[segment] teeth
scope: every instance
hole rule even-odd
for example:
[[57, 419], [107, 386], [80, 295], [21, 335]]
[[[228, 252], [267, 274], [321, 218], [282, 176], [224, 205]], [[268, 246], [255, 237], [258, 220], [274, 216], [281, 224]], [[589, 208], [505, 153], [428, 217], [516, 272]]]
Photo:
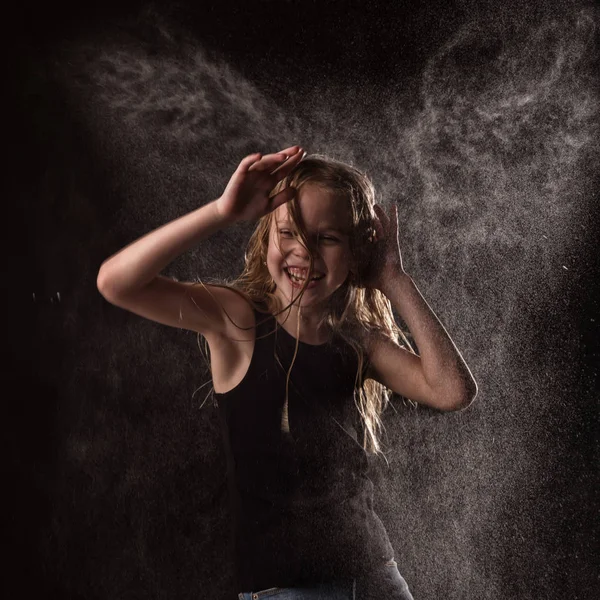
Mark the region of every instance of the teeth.
[[296, 281], [305, 281], [306, 278], [304, 277], [300, 277], [290, 272], [290, 277]]
[[[302, 274], [301, 276], [300, 273], [305, 273], [305, 271], [299, 270], [293, 269], [295, 270], [289, 269], [287, 269], [288, 272], [291, 278], [296, 281], [305, 281], [306, 277], [305, 278]], [[311, 279], [312, 281], [317, 280], [323, 277], [321, 276], [316, 276]]]

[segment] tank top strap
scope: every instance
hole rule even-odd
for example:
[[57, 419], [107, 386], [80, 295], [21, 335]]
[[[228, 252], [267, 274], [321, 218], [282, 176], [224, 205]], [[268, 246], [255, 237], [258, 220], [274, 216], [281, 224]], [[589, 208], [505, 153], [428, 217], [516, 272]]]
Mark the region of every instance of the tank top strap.
[[255, 319], [255, 341], [252, 361], [254, 364], [255, 373], [262, 373], [269, 369], [274, 355], [276, 351], [276, 334], [275, 330], [276, 324], [276, 320], [273, 315], [267, 312], [262, 312], [253, 307], [253, 311]]
[[[273, 315], [268, 312], [262, 312], [253, 307], [253, 311], [255, 319], [256, 331], [256, 335], [257, 341], [262, 341], [263, 337], [269, 334], [274, 332], [276, 321]], [[260, 340], [257, 338], [261, 338]]]

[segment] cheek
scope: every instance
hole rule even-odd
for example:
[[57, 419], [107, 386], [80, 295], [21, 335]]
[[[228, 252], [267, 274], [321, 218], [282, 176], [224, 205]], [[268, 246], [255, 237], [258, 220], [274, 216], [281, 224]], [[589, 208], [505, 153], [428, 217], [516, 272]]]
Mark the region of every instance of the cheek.
[[268, 260], [272, 261], [276, 258], [279, 253], [278, 254], [277, 246], [274, 239], [272, 238], [271, 238], [268, 246], [266, 255], [267, 255]]
[[266, 257], [267, 267], [271, 274], [276, 277], [280, 275], [283, 265], [282, 257], [280, 252], [276, 250], [269, 250]]

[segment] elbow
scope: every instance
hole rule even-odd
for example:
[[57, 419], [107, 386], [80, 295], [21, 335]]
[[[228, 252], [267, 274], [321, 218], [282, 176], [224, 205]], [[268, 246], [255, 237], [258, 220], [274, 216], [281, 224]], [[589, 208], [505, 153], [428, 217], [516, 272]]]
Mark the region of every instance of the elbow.
[[97, 289], [102, 293], [103, 288], [105, 284], [104, 282], [104, 278], [103, 273], [101, 268], [98, 272], [96, 282]]
[[106, 286], [106, 283], [104, 275], [102, 269], [100, 269], [97, 275], [96, 284], [98, 290], [103, 296], [104, 294], [104, 290]]
[[476, 397], [478, 393], [478, 387], [476, 382], [473, 379], [472, 382], [467, 385], [455, 399], [452, 405], [451, 411], [459, 411], [463, 410], [467, 408], [472, 404]]
[[105, 271], [104, 273], [101, 267], [97, 275], [96, 284], [97, 288], [101, 295], [106, 298], [109, 293], [108, 291], [109, 287], [109, 282], [106, 276]]
[[114, 300], [116, 295], [115, 292], [115, 283], [114, 278], [112, 278], [104, 271], [100, 268], [97, 276], [96, 283], [97, 288], [100, 294], [109, 302], [114, 304], [116, 302]]
[[462, 385], [452, 394], [446, 394], [443, 410], [450, 412], [461, 411], [469, 407], [475, 399], [478, 393], [478, 388], [477, 383], [472, 379], [468, 384]]

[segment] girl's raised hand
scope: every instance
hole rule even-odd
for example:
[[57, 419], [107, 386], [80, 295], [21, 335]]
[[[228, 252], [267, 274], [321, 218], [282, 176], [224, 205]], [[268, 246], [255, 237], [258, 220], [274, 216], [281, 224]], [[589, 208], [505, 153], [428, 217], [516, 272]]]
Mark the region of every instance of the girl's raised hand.
[[396, 203], [389, 210], [389, 216], [381, 205], [375, 204], [374, 209], [376, 216], [374, 225], [375, 231], [372, 241], [375, 245], [373, 259], [369, 271], [364, 278], [364, 286], [384, 291], [386, 284], [393, 280], [396, 274], [405, 273], [402, 258], [399, 241], [398, 212]]
[[225, 218], [233, 222], [258, 220], [281, 205], [293, 199], [295, 191], [293, 188], [286, 188], [276, 195], [271, 197], [272, 189], [301, 161], [305, 154], [301, 146], [293, 146], [277, 153], [264, 155], [258, 153], [247, 156], [242, 160], [231, 178], [223, 194], [216, 202], [218, 212]]

